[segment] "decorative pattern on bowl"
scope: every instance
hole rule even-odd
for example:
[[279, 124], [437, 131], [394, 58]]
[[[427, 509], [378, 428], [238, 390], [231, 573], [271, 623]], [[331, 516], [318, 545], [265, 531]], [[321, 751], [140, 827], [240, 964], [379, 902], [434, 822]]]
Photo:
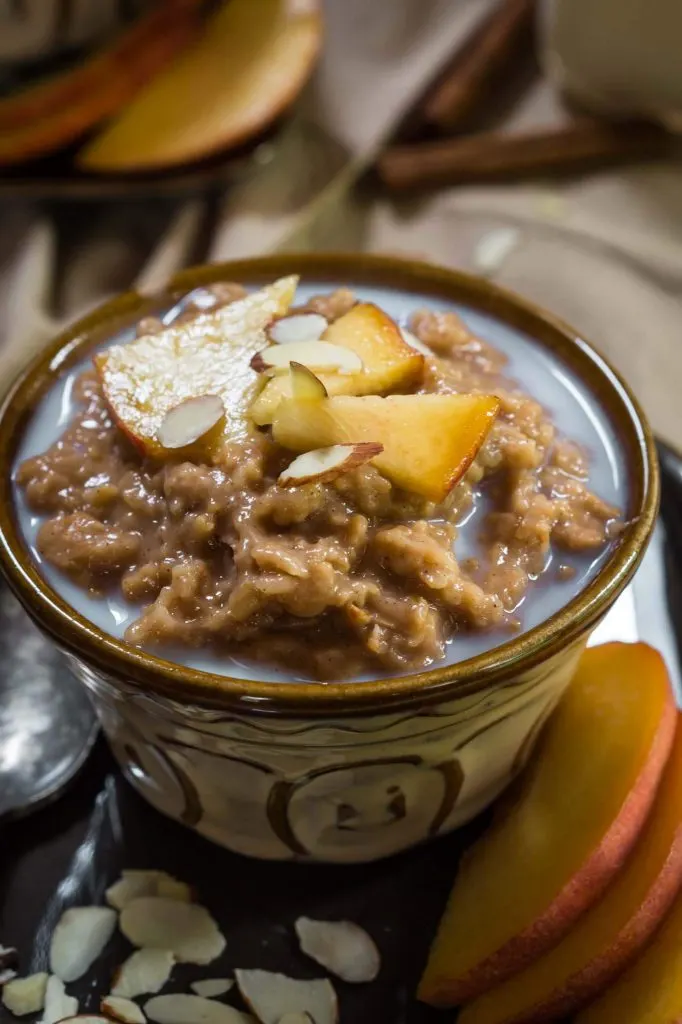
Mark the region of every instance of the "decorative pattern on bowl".
[[156, 808], [237, 853], [268, 859], [307, 859], [338, 862], [359, 862], [378, 859], [453, 829], [471, 819], [496, 798], [525, 763], [542, 726], [569, 681], [584, 644], [581, 640], [542, 665], [524, 672], [496, 689], [444, 701], [430, 708], [357, 718], [338, 716], [320, 721], [272, 716], [257, 717], [214, 711], [139, 692], [67, 655], [72, 670], [88, 688], [110, 744], [129, 781]]

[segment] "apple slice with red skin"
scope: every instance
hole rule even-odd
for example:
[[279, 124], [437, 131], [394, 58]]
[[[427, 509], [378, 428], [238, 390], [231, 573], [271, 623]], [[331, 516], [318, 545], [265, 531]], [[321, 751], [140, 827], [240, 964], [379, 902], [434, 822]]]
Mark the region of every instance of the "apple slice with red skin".
[[293, 102], [311, 73], [321, 45], [322, 29], [318, 0], [231, 0], [217, 5], [199, 39], [168, 68], [161, 72], [77, 155], [76, 162], [82, 168], [98, 172], [138, 172], [182, 165], [240, 145], [264, 130]]
[[420, 394], [388, 396], [337, 396], [315, 400], [292, 398], [282, 399], [276, 410], [272, 427], [274, 441], [299, 453], [322, 447], [364, 441], [380, 443], [384, 450], [372, 459], [373, 465], [396, 485], [437, 502], [442, 501], [468, 468], [485, 439], [499, 407], [498, 398], [487, 395], [461, 395]]
[[458, 1024], [539, 1024], [568, 1016], [605, 988], [637, 954], [650, 938], [672, 904], [682, 884], [682, 730], [678, 721], [673, 750], [663, 775], [654, 804], [631, 854], [600, 900], [583, 914], [559, 943], [524, 970], [464, 1007]]
[[682, 894], [680, 894], [652, 940], [640, 954], [602, 995], [575, 1017], [574, 1024], [680, 1024], [682, 1020]]
[[[225, 415], [221, 437], [244, 438], [252, 428], [248, 416], [254, 382], [249, 359], [265, 345], [265, 330], [274, 317], [286, 311], [293, 300], [298, 279], [293, 275], [221, 308], [194, 317], [191, 321], [170, 326], [161, 332], [144, 336], [124, 345], [114, 345], [94, 358], [105, 398], [117, 424], [133, 443], [146, 454], [162, 459], [178, 455], [177, 448], [166, 448], [158, 437], [168, 414], [190, 400], [211, 396], [221, 400]], [[214, 431], [209, 431], [208, 440], [215, 441]]]
[[419, 988], [419, 998], [435, 1006], [453, 1006], [484, 992], [531, 964], [559, 941], [586, 910], [594, 904], [623, 867], [649, 813], [673, 742], [677, 714], [666, 670], [660, 654], [646, 645], [612, 643], [585, 651], [574, 678], [542, 736], [540, 748], [522, 778], [516, 797], [463, 859]]

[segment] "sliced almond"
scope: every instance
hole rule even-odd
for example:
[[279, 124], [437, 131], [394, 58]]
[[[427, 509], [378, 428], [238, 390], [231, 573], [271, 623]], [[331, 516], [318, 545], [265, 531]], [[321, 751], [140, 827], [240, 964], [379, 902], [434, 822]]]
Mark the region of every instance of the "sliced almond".
[[293, 360], [290, 364], [291, 395], [298, 400], [305, 400], [320, 401], [328, 396], [327, 390], [323, 382], [307, 367]]
[[427, 357], [433, 358], [435, 353], [412, 332], [406, 328], [400, 327], [399, 329], [403, 339], [409, 346], [418, 351]]
[[102, 999], [100, 1006], [102, 1013], [109, 1019], [120, 1022], [120, 1024], [145, 1024], [146, 1018], [140, 1007], [134, 1002], [127, 998], [109, 995]]
[[167, 412], [158, 428], [157, 439], [166, 450], [175, 450], [184, 448], [196, 442], [216, 427], [225, 418], [225, 407], [220, 396], [207, 394], [184, 400]]
[[237, 969], [235, 973], [238, 987], [242, 996], [262, 1024], [279, 1024], [283, 1016], [290, 1014], [307, 1014], [317, 1024], [338, 1024], [338, 1004], [335, 990], [328, 979], [308, 980], [297, 980], [281, 974], [260, 970], [247, 970]]
[[158, 993], [169, 980], [176, 959], [170, 950], [157, 948], [144, 948], [136, 951], [122, 964], [115, 974], [111, 994], [118, 997], [134, 998], [140, 995]]
[[234, 980], [227, 978], [208, 978], [193, 982], [190, 986], [195, 994], [205, 998], [214, 998], [225, 994], [234, 986]]
[[316, 313], [300, 313], [283, 317], [273, 322], [266, 332], [269, 339], [276, 344], [286, 344], [315, 341], [321, 337], [328, 326], [328, 321], [323, 315]]
[[241, 1012], [227, 1004], [195, 995], [177, 993], [154, 997], [145, 1004], [145, 1012], [150, 1020], [158, 1024], [248, 1024], [249, 1018]]
[[307, 452], [297, 457], [278, 477], [278, 485], [282, 487], [298, 486], [311, 482], [327, 482], [366, 463], [384, 450], [382, 444], [371, 442], [360, 442], [353, 444], [340, 444]]
[[40, 972], [29, 976], [12, 980], [5, 984], [2, 991], [2, 1002], [9, 1011], [16, 1016], [20, 1016], [38, 1012], [44, 1008], [48, 976], [47, 972]]
[[79, 1007], [77, 999], [66, 994], [64, 983], [58, 976], [51, 975], [47, 981], [45, 994], [43, 1015], [41, 1024], [54, 1024], [67, 1018], [71, 1018], [78, 1014]]
[[16, 966], [18, 959], [18, 952], [16, 947], [6, 946], [0, 945], [0, 969], [4, 969]]
[[162, 897], [140, 897], [125, 906], [120, 917], [120, 929], [133, 945], [140, 947], [150, 947], [171, 950], [177, 961], [201, 964], [208, 964], [219, 956], [225, 946], [225, 939], [214, 920], [206, 909], [198, 904], [186, 903]]
[[92, 964], [99, 956], [113, 934], [117, 920], [117, 913], [112, 908], [95, 906], [72, 907], [65, 911], [58, 923], [52, 936], [50, 948], [50, 971], [64, 982], [72, 982], [83, 976]]
[[349, 983], [364, 983], [373, 981], [378, 975], [380, 968], [380, 955], [375, 943], [366, 931], [359, 926], [349, 921], [319, 921], [301, 917], [294, 924], [302, 952], [336, 976]]
[[251, 367], [258, 372], [266, 370], [281, 374], [288, 370], [291, 362], [297, 362], [314, 371], [321, 371], [348, 374], [361, 372], [363, 367], [362, 361], [358, 355], [350, 349], [322, 341], [308, 341], [272, 345], [255, 354], [251, 361]]
[[188, 902], [192, 902], [193, 896], [191, 887], [187, 884], [160, 870], [144, 870], [132, 869], [123, 871], [120, 879], [105, 891], [105, 899], [109, 905], [120, 911], [125, 905], [133, 900], [142, 896], [163, 896]]

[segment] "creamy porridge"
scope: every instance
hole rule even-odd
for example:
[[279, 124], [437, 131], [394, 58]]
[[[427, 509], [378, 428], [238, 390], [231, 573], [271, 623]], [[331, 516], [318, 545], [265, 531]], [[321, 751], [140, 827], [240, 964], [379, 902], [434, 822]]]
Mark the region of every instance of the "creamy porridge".
[[[314, 296], [301, 290], [283, 319], [294, 332], [257, 331], [247, 362], [236, 360], [222, 381], [211, 353], [199, 397], [222, 395], [227, 415], [212, 422], [210, 402], [171, 417], [182, 403], [159, 391], [154, 375], [166, 373], [165, 387], [185, 403], [189, 398], [173, 379], [198, 379], [201, 352], [189, 346], [189, 365], [177, 345], [203, 344], [205, 318], [244, 303], [242, 286], [225, 284], [198, 291], [176, 316], [142, 321], [137, 328], [141, 359], [115, 348], [65, 379], [60, 398], [62, 421], [45, 437], [47, 407], [40, 411], [15, 474], [18, 490], [33, 516], [32, 543], [51, 580], [80, 608], [79, 600], [125, 610], [115, 618], [130, 643], [204, 667], [194, 656], [210, 657], [210, 669], [233, 674], [235, 664], [279, 669], [291, 676], [325, 679], [414, 671], [500, 644], [570, 601], [618, 540], [623, 489], [612, 473], [614, 442], [603, 423], [586, 414], [573, 381], [554, 382], [551, 394], [534, 392], [532, 383], [542, 377], [528, 342], [524, 366], [455, 311], [415, 307], [399, 328], [376, 306], [344, 287]], [[207, 431], [179, 446], [189, 416], [208, 415]], [[376, 367], [366, 338], [375, 330], [389, 346]], [[181, 342], [160, 351], [170, 321]], [[310, 367], [292, 384], [288, 365], [291, 361]], [[325, 462], [304, 454], [333, 447]], [[276, 362], [289, 345], [300, 358]], [[555, 425], [554, 401], [561, 411], [561, 430]], [[318, 314], [293, 324], [293, 314]], [[475, 396], [455, 406], [451, 396]], [[326, 385], [316, 398], [314, 380]]]

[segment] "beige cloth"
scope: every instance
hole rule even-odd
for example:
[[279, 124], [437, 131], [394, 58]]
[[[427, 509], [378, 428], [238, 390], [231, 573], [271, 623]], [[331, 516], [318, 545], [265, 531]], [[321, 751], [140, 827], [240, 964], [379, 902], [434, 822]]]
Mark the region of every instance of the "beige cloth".
[[[0, 380], [5, 386], [23, 363], [59, 327], [115, 291], [132, 285], [151, 290], [162, 285], [173, 271], [189, 263], [285, 249], [366, 249], [410, 253], [484, 274], [540, 302], [574, 324], [614, 361], [635, 387], [660, 435], [682, 446], [682, 420], [676, 413], [682, 368], [682, 166], [671, 162], [575, 178], [563, 183], [455, 188], [423, 199], [394, 203], [352, 186], [431, 75], [490, 5], [482, 0], [327, 0], [327, 43], [319, 71], [267, 162], [218, 202], [201, 198], [174, 205], [142, 203], [56, 207], [49, 215], [17, 203], [0, 210]], [[539, 85], [509, 114], [509, 128], [554, 121], [561, 115], [549, 88]]]

